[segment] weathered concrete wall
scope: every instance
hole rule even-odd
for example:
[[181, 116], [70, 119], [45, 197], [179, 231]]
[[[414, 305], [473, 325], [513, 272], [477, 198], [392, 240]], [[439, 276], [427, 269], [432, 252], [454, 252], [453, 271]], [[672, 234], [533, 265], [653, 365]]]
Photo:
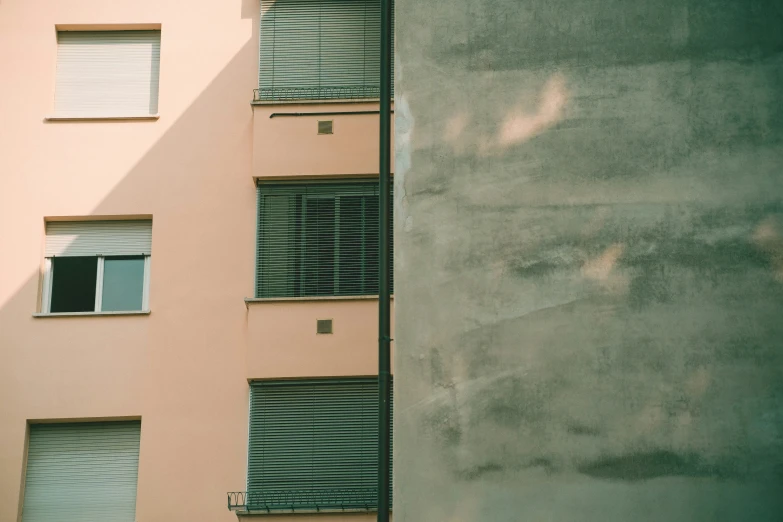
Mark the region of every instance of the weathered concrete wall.
[[783, 521], [783, 48], [783, 4], [776, 0], [397, 0], [396, 203], [395, 517], [398, 522], [441, 521]]

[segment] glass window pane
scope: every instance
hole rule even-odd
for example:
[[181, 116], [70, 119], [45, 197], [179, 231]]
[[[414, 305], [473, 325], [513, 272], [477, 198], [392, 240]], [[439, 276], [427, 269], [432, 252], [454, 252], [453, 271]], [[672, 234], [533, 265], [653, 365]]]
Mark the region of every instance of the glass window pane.
[[87, 257], [56, 257], [52, 259], [53, 272], [52, 289], [50, 312], [54, 313], [65, 312], [92, 312], [95, 308], [95, 301], [97, 270], [97, 256]]
[[104, 263], [104, 271], [102, 301], [101, 311], [135, 311], [142, 310], [143, 287], [144, 281], [144, 256], [136, 257], [106, 257]]

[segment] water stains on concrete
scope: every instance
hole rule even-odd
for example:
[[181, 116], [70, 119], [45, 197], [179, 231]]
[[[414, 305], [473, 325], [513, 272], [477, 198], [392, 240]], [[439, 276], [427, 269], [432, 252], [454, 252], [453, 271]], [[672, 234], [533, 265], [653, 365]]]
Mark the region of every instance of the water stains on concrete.
[[783, 4], [775, 0], [469, 0], [396, 0], [396, 63], [405, 73], [395, 88], [406, 104], [403, 124], [416, 120], [416, 130], [405, 135], [405, 226], [396, 229], [395, 408], [395, 520], [448, 520], [464, 522], [517, 520], [775, 522], [783, 521], [783, 342], [783, 54]]
[[620, 456], [603, 458], [580, 465], [577, 469], [582, 473], [594, 477], [613, 480], [636, 481], [669, 476], [705, 477], [720, 475], [715, 471], [710, 469], [702, 464], [699, 456], [695, 454], [680, 454], [665, 450], [652, 451], [628, 454]]

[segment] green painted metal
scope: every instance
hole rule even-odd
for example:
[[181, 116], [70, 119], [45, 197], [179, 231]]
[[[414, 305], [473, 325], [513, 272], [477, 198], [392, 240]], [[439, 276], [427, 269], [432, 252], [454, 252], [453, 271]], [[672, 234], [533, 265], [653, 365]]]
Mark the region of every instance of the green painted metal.
[[140, 436], [140, 421], [129, 422], [74, 423], [62, 424], [34, 424], [30, 428], [22, 520], [26, 522], [134, 522], [135, 515]]
[[341, 501], [350, 502], [352, 498], [339, 499], [341, 492], [377, 490], [377, 443], [378, 439], [377, 378], [290, 380], [282, 381], [259, 381], [251, 383], [250, 427], [247, 487], [250, 499], [255, 499], [257, 510], [266, 499], [287, 494], [292, 509], [312, 508], [313, 496], [331, 495], [331, 505], [339, 505]]
[[[258, 204], [256, 297], [351, 296], [378, 294], [379, 204], [378, 181], [355, 181], [351, 182], [266, 183], [258, 183]], [[389, 238], [391, 264], [393, 239]]]
[[391, 354], [390, 350], [391, 336], [390, 324], [391, 320], [391, 297], [392, 266], [389, 253], [391, 242], [393, 200], [391, 196], [391, 103], [393, 79], [392, 72], [393, 40], [393, 14], [394, 10], [392, 0], [381, 0], [380, 32], [381, 36], [379, 76], [380, 82], [379, 121], [379, 258], [378, 357], [378, 418], [379, 426], [378, 451], [378, 495], [377, 522], [389, 522], [391, 499], [391, 395], [392, 391], [391, 374]]
[[380, 39], [380, 0], [262, 0], [259, 63], [259, 98], [263, 100], [349, 98], [375, 98], [379, 97]]

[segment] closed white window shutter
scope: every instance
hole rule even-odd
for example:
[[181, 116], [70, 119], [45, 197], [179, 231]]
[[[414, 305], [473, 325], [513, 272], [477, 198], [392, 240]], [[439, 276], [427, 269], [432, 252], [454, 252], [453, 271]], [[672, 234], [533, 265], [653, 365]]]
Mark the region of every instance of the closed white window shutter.
[[99, 117], [147, 116], [157, 114], [158, 108], [159, 61], [160, 55], [160, 30], [143, 31], [58, 31], [58, 47], [55, 101], [55, 112], [56, 116]]
[[134, 522], [135, 514], [140, 438], [140, 421], [126, 422], [111, 422], [31, 425], [30, 432], [22, 522]]
[[152, 224], [151, 220], [118, 220], [111, 221], [47, 222], [46, 227], [46, 234], [45, 257], [68, 256], [83, 256], [102, 255], [106, 256], [151, 255]]

